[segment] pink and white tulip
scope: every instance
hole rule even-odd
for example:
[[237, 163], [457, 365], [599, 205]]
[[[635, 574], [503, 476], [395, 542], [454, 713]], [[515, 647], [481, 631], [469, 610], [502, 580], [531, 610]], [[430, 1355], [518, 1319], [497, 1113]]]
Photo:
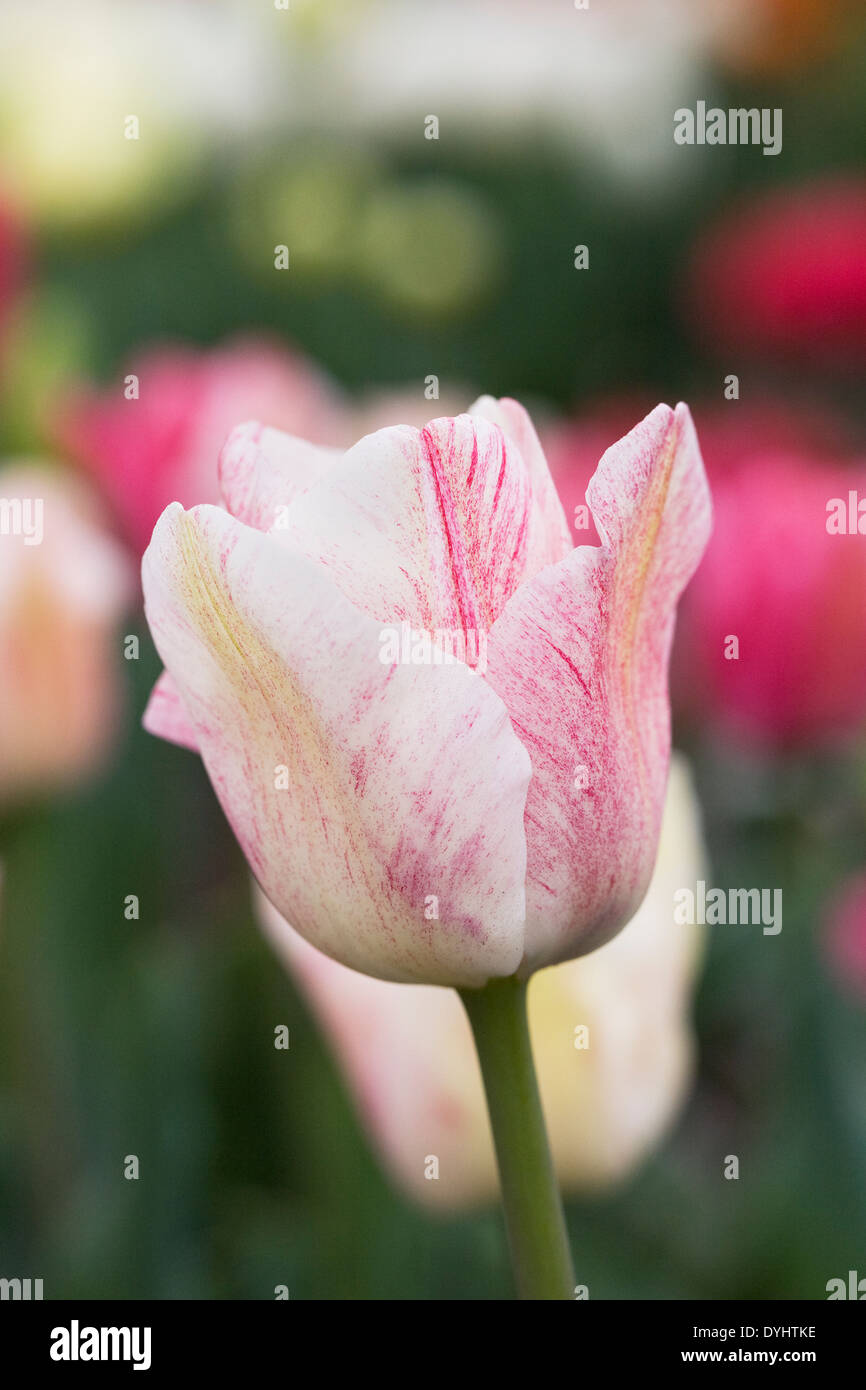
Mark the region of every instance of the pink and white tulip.
[[[220, 458], [225, 507], [166, 508], [143, 561], [147, 618], [167, 670], [146, 713], [149, 730], [198, 750], [255, 876], [272, 904], [313, 946], [354, 969], [395, 981], [473, 987], [587, 953], [606, 942], [632, 917], [647, 889], [656, 853], [669, 761], [668, 661], [677, 602], [703, 551], [710, 529], [710, 497], [688, 408], [660, 406], [604, 455], [586, 494], [602, 545], [575, 549], [535, 431], [518, 403], [482, 398], [467, 415], [377, 431], [340, 455], [251, 424], [234, 431]], [[380, 659], [383, 624], [439, 633], [485, 634], [486, 670], [460, 660], [386, 664]]]
[[[559, 1184], [567, 1191], [593, 1189], [625, 1177], [660, 1139], [682, 1103], [692, 1072], [693, 1044], [689, 1015], [691, 991], [702, 943], [700, 927], [673, 924], [675, 890], [700, 878], [706, 870], [697, 802], [685, 761], [673, 761], [657, 859], [648, 894], [634, 918], [615, 940], [588, 957], [538, 973], [529, 990], [530, 1030]], [[413, 1198], [432, 1206], [451, 1210], [495, 1199], [499, 1185], [480, 1073], [466, 1014], [453, 990], [386, 983], [345, 968], [304, 942], [259, 892], [257, 902], [261, 926], [310, 1003], [331, 1042], [370, 1138], [395, 1182]]]

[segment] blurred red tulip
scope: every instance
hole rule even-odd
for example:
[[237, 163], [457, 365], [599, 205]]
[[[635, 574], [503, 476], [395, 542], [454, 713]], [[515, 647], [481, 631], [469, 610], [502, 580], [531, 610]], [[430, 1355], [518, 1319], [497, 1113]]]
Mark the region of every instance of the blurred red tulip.
[[237, 339], [210, 351], [184, 347], [159, 347], [130, 363], [121, 382], [102, 392], [82, 387], [61, 405], [56, 424], [57, 441], [98, 480], [133, 548], [143, 553], [161, 511], [174, 500], [187, 507], [197, 502], [219, 502], [215, 461], [229, 431], [244, 419], [265, 418], [287, 432], [325, 444], [343, 442], [344, 432], [337, 395], [325, 377], [303, 358], [265, 339]]
[[861, 366], [866, 358], [866, 180], [849, 177], [836, 177], [825, 181], [772, 191], [735, 210], [707, 230], [696, 245], [686, 277], [685, 313], [697, 334], [715, 350], [793, 357], [837, 365]]

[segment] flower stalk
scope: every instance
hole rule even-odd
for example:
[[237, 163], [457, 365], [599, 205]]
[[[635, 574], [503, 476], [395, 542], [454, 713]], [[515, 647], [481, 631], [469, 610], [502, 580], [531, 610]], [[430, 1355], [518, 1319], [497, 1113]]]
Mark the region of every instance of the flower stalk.
[[575, 1282], [560, 1193], [551, 1156], [529, 1036], [526, 982], [511, 977], [492, 981], [482, 989], [459, 991], [472, 1028], [481, 1068], [496, 1153], [512, 1263], [519, 1297], [531, 1300], [571, 1300]]

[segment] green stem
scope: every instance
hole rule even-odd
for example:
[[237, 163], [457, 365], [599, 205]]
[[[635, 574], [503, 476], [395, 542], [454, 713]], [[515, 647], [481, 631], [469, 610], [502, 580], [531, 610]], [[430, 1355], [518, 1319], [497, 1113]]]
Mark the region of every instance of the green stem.
[[508, 1236], [519, 1296], [524, 1299], [572, 1299], [575, 1283], [561, 1200], [549, 1148], [530, 1043], [526, 1002], [527, 984], [513, 977], [491, 981], [484, 989], [459, 991], [473, 1031], [482, 1072], [497, 1157]]

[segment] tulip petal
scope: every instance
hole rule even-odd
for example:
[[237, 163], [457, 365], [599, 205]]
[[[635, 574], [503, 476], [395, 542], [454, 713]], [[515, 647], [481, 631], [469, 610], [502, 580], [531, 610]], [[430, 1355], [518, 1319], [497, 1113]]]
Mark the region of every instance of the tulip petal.
[[[342, 456], [342, 451], [313, 445], [277, 430], [264, 427], [257, 422], [248, 422], [236, 427], [228, 437], [219, 455], [219, 472], [221, 493], [228, 509], [236, 518], [264, 532], [280, 524], [281, 511], [318, 476]], [[144, 728], [155, 735], [197, 752], [196, 737], [171, 676], [165, 671], [155, 685], [143, 718]]]
[[[693, 1072], [694, 1046], [690, 1016], [690, 996], [704, 944], [705, 930], [694, 924], [674, 920], [675, 892], [707, 874], [698, 803], [687, 764], [676, 752], [672, 756], [656, 861], [647, 893], [636, 914], [613, 940], [592, 954], [536, 974], [529, 985], [529, 1013], [534, 1052], [557, 1170], [564, 1188], [596, 1186], [623, 1177], [661, 1137], [682, 1101]], [[562, 1038], [575, 1039], [569, 1062], [563, 1056]], [[576, 1037], [576, 1025], [587, 1028], [583, 1040]]]
[[564, 554], [560, 531], [551, 534], [544, 497], [538, 495], [533, 476], [514, 439], [485, 417], [465, 415], [434, 420], [421, 430], [403, 426], [384, 429], [364, 438], [295, 501], [291, 511], [289, 544], [326, 567], [335, 582], [357, 607], [384, 622], [406, 621], [420, 629], [485, 634], [519, 585]]
[[540, 441], [529, 414], [518, 401], [506, 397], [497, 399], [485, 394], [470, 407], [470, 415], [487, 419], [501, 428], [504, 434], [514, 440], [520, 452], [531, 478], [533, 493], [544, 521], [544, 531], [549, 548], [547, 557], [542, 563], [555, 563], [571, 551], [573, 543], [564, 511]]
[[379, 625], [353, 607], [319, 567], [215, 507], [198, 507], [187, 513], [175, 503], [161, 517], [142, 565], [146, 607], [154, 640], [182, 698], [211, 780], [255, 875], [272, 903], [312, 944], [351, 967], [397, 981], [478, 985], [516, 970], [523, 952], [525, 845], [523, 813], [530, 770], [528, 755], [511, 728], [504, 706], [483, 679], [464, 665], [383, 665]]
[[199, 751], [196, 734], [173, 679], [165, 670], [157, 681], [151, 693], [142, 721], [144, 728], [153, 735], [195, 752]]
[[266, 531], [280, 524], [280, 509], [285, 507], [344, 455], [341, 450], [318, 446], [275, 429], [264, 427], [256, 421], [236, 426], [225, 442], [219, 456], [219, 477], [222, 497], [233, 516], [257, 529]]
[[603, 457], [586, 495], [603, 545], [578, 548], [557, 565], [545, 569], [516, 593], [489, 636], [487, 679], [505, 701], [515, 730], [532, 755], [533, 775], [527, 800], [527, 952], [523, 972], [591, 951], [611, 937], [636, 910], [646, 890], [655, 855], [668, 766], [670, 731], [667, 670], [677, 600], [697, 565], [710, 532], [710, 498], [694, 428], [686, 406], [660, 406]]

